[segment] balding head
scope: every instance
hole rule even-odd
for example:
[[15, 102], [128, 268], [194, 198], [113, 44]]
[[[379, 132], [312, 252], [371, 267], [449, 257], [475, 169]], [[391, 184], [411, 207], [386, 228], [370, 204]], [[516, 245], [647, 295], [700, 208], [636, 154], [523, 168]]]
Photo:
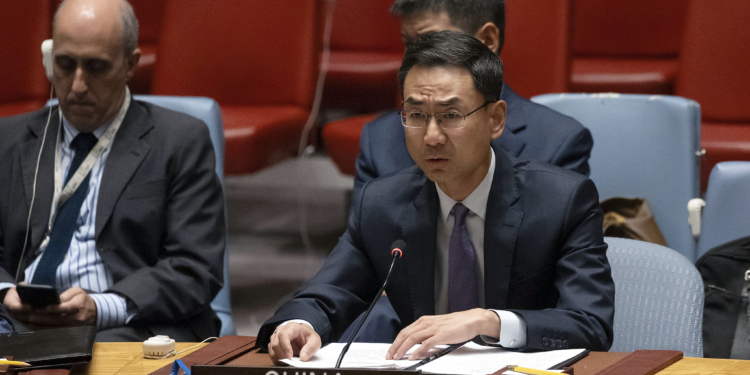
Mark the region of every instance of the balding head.
[[122, 45], [126, 56], [130, 55], [137, 47], [139, 24], [131, 4], [126, 0], [65, 0], [59, 7], [54, 17], [53, 24], [53, 33], [57, 28], [58, 20], [63, 12], [71, 12], [82, 17], [101, 15], [106, 15], [111, 16], [119, 13], [120, 30], [122, 41]]
[[[60, 107], [66, 119], [80, 131], [90, 132], [112, 120], [124, 102], [127, 82], [134, 72], [140, 57], [140, 51], [136, 48], [137, 36], [137, 22], [132, 14], [132, 7], [124, 0], [65, 0], [56, 13], [53, 30], [53, 85], [60, 101]], [[128, 29], [135, 24], [135, 40]]]

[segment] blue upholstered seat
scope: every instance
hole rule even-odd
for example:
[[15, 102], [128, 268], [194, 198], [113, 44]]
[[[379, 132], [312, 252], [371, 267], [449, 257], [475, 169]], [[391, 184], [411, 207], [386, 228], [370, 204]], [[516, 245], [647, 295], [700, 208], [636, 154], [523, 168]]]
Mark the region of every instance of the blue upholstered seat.
[[641, 349], [680, 350], [685, 356], [696, 357], [703, 357], [702, 325], [704, 297], [702, 278], [692, 263], [674, 250], [655, 244], [627, 239], [608, 237], [604, 239], [609, 245], [607, 256], [610, 263], [616, 290], [615, 299], [614, 340], [610, 352], [630, 352]]
[[713, 169], [710, 175], [705, 198], [706, 204], [703, 211], [702, 225], [697, 254], [699, 258], [711, 248], [736, 239], [750, 235], [750, 162], [743, 162], [735, 161], [718, 163]]
[[597, 186], [601, 199], [618, 196], [646, 198], [652, 208], [654, 216], [669, 246], [692, 261], [696, 260], [696, 242], [692, 235], [688, 220], [687, 204], [690, 199], [699, 197], [699, 157], [695, 154], [700, 148], [700, 107], [695, 101], [673, 96], [626, 95], [616, 94], [548, 94], [531, 98], [535, 101], [576, 119], [591, 131], [594, 145], [589, 163], [591, 168], [590, 177]]

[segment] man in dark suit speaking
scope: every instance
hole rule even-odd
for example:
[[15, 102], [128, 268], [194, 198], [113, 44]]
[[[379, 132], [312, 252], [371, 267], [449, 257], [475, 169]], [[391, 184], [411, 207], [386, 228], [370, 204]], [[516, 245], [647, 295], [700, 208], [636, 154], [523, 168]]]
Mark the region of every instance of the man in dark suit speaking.
[[409, 154], [417, 165], [367, 182], [355, 198], [347, 230], [317, 275], [292, 300], [285, 303], [259, 331], [259, 344], [267, 345], [273, 360], [299, 355], [305, 361], [325, 342], [334, 341], [365, 308], [382, 284], [391, 261], [390, 244], [400, 238], [408, 244], [403, 257], [396, 263], [386, 292], [404, 327], [392, 345], [387, 357], [399, 358], [416, 343], [423, 343], [413, 356], [419, 356], [435, 345], [464, 342], [480, 335], [485, 342], [525, 350], [580, 348], [605, 351], [611, 346], [614, 309], [614, 290], [601, 229], [602, 217], [595, 185], [582, 175], [543, 163], [513, 159], [490, 144], [505, 131], [506, 104], [501, 99], [502, 65], [497, 55], [473, 37], [452, 30], [424, 35], [407, 49], [399, 75], [405, 105], [400, 115]]
[[[131, 6], [124, 0], [66, 0], [58, 9], [53, 27], [53, 85], [61, 105], [0, 120], [0, 290], [5, 307], [15, 320], [30, 326], [97, 325], [97, 341], [141, 341], [156, 334], [165, 334], [179, 341], [197, 341], [219, 334], [220, 323], [209, 304], [222, 286], [222, 266], [226, 235], [222, 187], [215, 172], [215, 156], [206, 125], [197, 119], [132, 99], [126, 86], [141, 56], [137, 46], [138, 24]], [[59, 304], [35, 309], [20, 300], [15, 285], [21, 282], [50, 285], [61, 291]]]
[[[588, 162], [593, 144], [591, 133], [576, 120], [517, 95], [507, 84], [503, 83], [501, 98], [507, 105], [506, 129], [501, 136], [491, 142], [496, 146], [512, 157], [542, 161], [589, 176], [590, 171]], [[456, 30], [475, 37], [498, 55], [502, 52], [505, 36], [505, 0], [467, 0], [459, 1], [437, 0], [396, 0], [391, 9], [393, 14], [400, 17], [402, 38], [406, 46], [425, 33], [446, 30]], [[406, 149], [403, 130], [397, 113], [393, 112], [383, 115], [364, 126], [360, 138], [360, 153], [357, 158], [354, 196], [365, 182], [380, 176], [414, 165]]]

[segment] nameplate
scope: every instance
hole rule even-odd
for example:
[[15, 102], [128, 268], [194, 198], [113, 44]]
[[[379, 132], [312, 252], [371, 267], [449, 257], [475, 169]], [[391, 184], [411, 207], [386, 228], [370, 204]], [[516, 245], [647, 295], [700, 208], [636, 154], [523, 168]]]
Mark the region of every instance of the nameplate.
[[290, 367], [264, 367], [212, 365], [193, 365], [191, 371], [191, 375], [213, 375], [217, 374], [228, 375], [370, 375], [374, 374], [381, 375], [422, 375], [421, 370], [414, 371], [396, 370], [362, 369], [328, 369], [312, 368]]

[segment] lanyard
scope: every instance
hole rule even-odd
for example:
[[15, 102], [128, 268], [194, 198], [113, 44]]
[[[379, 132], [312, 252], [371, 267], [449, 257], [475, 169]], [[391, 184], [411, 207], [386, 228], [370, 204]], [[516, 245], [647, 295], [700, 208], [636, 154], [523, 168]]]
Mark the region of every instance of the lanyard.
[[[97, 160], [107, 149], [114, 138], [121, 125], [130, 104], [131, 99], [129, 90], [126, 85], [126, 90], [124, 102], [120, 110], [107, 130], [99, 139], [97, 143], [89, 153], [64, 187], [62, 186], [64, 179], [61, 152], [62, 142], [58, 139], [55, 155], [55, 170], [54, 183], [55, 187], [53, 201], [54, 212], [50, 215], [49, 228], [51, 227], [58, 209], [68, 200], [77, 189], [91, 170]], [[47, 247], [48, 237], [42, 245], [41, 248]], [[59, 119], [62, 123], [62, 114]]]

